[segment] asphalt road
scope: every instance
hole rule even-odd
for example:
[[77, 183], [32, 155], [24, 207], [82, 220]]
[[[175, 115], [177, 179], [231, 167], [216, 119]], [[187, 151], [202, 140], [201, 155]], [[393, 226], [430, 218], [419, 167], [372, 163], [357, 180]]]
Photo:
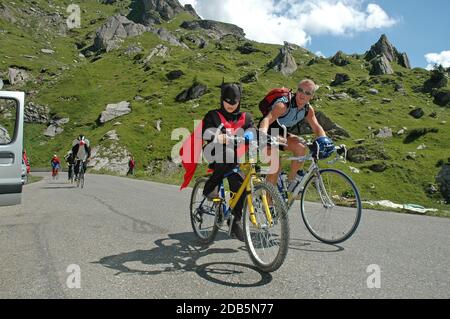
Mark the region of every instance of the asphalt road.
[[243, 243], [220, 233], [214, 244], [206, 248], [197, 246], [191, 229], [188, 211], [190, 188], [181, 192], [174, 186], [109, 176], [86, 175], [86, 186], [83, 190], [74, 188], [64, 180], [52, 181], [47, 172], [43, 181], [24, 186], [22, 206], [0, 207], [0, 298], [264, 298], [450, 298], [450, 219], [365, 210], [359, 227], [354, 237], [339, 245], [326, 245], [315, 240], [303, 225], [297, 204], [290, 213], [291, 233], [290, 249], [284, 265], [276, 272], [269, 274], [262, 273], [253, 266]]

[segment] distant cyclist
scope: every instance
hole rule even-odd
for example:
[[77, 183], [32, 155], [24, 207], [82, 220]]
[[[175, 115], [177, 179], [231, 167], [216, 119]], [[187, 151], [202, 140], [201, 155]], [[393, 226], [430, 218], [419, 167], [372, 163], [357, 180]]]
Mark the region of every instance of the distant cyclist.
[[68, 180], [71, 180], [74, 171], [75, 159], [72, 150], [69, 150], [65, 156], [64, 158], [67, 163], [68, 167]]
[[52, 177], [54, 178], [58, 175], [58, 171], [60, 167], [61, 163], [59, 158], [58, 158], [56, 154], [54, 154], [50, 162], [52, 169]]
[[80, 168], [80, 164], [83, 163], [83, 168], [85, 173], [86, 171], [87, 166], [87, 162], [90, 158], [91, 154], [91, 149], [89, 140], [85, 138], [84, 134], [80, 134], [77, 139], [73, 141], [72, 152], [74, 156], [75, 164], [74, 170], [75, 174], [75, 179], [78, 180], [78, 176]]

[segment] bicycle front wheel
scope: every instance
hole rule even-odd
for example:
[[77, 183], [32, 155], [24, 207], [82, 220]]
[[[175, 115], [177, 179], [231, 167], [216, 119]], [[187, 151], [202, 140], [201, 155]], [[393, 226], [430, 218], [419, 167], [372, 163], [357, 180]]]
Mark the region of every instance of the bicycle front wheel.
[[190, 216], [192, 228], [200, 243], [205, 244], [211, 243], [215, 238], [219, 229], [218, 222], [218, 217], [220, 214], [221, 204], [216, 204], [206, 200], [203, 194], [203, 189], [208, 178], [205, 177], [197, 179], [191, 195], [190, 208]]
[[301, 200], [301, 211], [302, 217], [307, 228], [314, 237], [325, 243], [334, 244], [343, 242], [352, 236], [358, 227], [361, 218], [362, 208], [360, 197], [358, 190], [352, 179], [339, 170], [331, 169], [322, 169], [316, 174], [312, 175], [306, 183]]
[[[245, 243], [250, 256], [255, 265], [264, 272], [271, 272], [277, 270], [283, 263], [287, 254], [289, 238], [289, 226], [287, 212], [286, 208], [279, 193], [272, 184], [266, 181], [255, 183], [252, 195], [253, 215], [255, 220], [251, 221], [252, 215], [246, 199], [243, 209], [244, 214], [243, 219], [243, 225], [245, 233]], [[269, 214], [266, 212], [269, 208]]]

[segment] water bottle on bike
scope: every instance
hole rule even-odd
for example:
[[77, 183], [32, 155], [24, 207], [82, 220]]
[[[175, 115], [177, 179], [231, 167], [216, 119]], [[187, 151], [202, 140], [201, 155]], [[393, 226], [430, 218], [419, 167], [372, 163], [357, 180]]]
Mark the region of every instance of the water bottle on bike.
[[300, 192], [300, 185], [305, 173], [303, 169], [299, 170], [298, 170], [294, 178], [289, 184], [288, 188], [288, 192], [292, 193], [293, 196], [298, 196]]

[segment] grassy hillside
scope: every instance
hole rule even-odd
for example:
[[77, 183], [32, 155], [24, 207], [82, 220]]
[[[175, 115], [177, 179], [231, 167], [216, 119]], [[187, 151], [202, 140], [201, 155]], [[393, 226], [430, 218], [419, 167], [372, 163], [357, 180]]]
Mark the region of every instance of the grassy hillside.
[[[147, 33], [126, 39], [118, 49], [95, 57], [83, 58], [79, 56], [80, 51], [93, 43], [92, 33], [115, 13], [128, 14], [129, 1], [118, 1], [116, 5], [104, 5], [95, 0], [87, 0], [82, 2], [82, 28], [68, 31], [66, 36], [60, 36], [50, 27], [39, 27], [39, 19], [24, 12], [30, 5], [29, 1], [16, 1], [10, 6], [19, 22], [13, 23], [0, 19], [0, 65], [0, 71], [7, 71], [8, 66], [18, 66], [29, 70], [35, 79], [19, 87], [10, 86], [6, 88], [27, 91], [27, 101], [49, 106], [53, 115], [70, 118], [70, 122], [64, 126], [64, 132], [53, 138], [44, 137], [43, 133], [47, 125], [26, 123], [25, 128], [25, 145], [33, 166], [45, 166], [53, 153], [63, 154], [68, 150], [74, 137], [83, 132], [94, 146], [109, 143], [101, 140], [105, 133], [115, 128], [120, 138], [120, 143], [134, 155], [137, 163], [137, 176], [167, 182], [180, 183], [182, 174], [181, 170], [171, 174], [156, 171], [149, 175], [145, 169], [153, 162], [166, 160], [177, 141], [171, 140], [171, 131], [182, 126], [193, 131], [193, 120], [199, 120], [208, 110], [218, 107], [219, 86], [222, 81], [237, 81], [249, 72], [257, 71], [259, 81], [243, 85], [243, 108], [259, 117], [257, 103], [270, 88], [282, 86], [295, 88], [299, 80], [306, 77], [312, 79], [321, 86], [311, 104], [350, 133], [351, 137], [337, 141], [351, 147], [357, 146], [356, 140], [365, 139], [362, 145], [385, 153], [389, 159], [368, 161], [363, 163], [339, 163], [335, 165], [353, 177], [359, 187], [364, 200], [386, 199], [399, 203], [412, 203], [439, 208], [441, 212], [450, 210], [439, 194], [427, 195], [426, 189], [430, 183], [436, 185], [435, 178], [440, 169], [437, 161], [446, 162], [450, 156], [449, 149], [450, 108], [436, 106], [430, 94], [421, 93], [419, 89], [430, 76], [430, 72], [423, 69], [409, 70], [393, 63], [395, 75], [370, 76], [364, 57], [355, 55], [347, 57], [351, 63], [343, 67], [336, 66], [327, 59], [317, 59], [316, 63], [308, 63], [316, 56], [302, 47], [292, 52], [299, 67], [289, 78], [267, 68], [267, 64], [278, 54], [280, 46], [240, 40], [230, 36], [218, 41], [210, 39], [207, 48], [183, 49], [160, 40], [154, 33]], [[130, 101], [132, 113], [102, 125], [97, 124], [98, 117], [108, 104]], [[198, 99], [183, 103], [174, 101], [177, 95], [195, 80], [207, 85], [209, 91]], [[62, 16], [67, 17], [65, 9], [72, 1], [46, 1], [34, 0], [31, 7], [50, 13], [58, 10]], [[155, 57], [146, 67], [142, 61], [156, 45], [161, 43], [170, 48], [169, 57]], [[427, 134], [409, 143], [404, 143], [407, 133], [420, 128], [435, 128], [437, 132]], [[183, 21], [193, 18], [184, 12], [162, 26], [176, 33]], [[235, 49], [245, 42], [250, 42], [261, 51], [246, 55]], [[383, 139], [373, 137], [375, 131], [384, 127], [392, 128], [394, 137]], [[337, 72], [350, 75], [350, 80], [340, 85], [329, 87]], [[334, 92], [347, 92], [351, 99], [333, 100], [326, 96]], [[166, 73], [180, 69], [185, 75], [173, 81], [167, 80]], [[421, 107], [426, 114], [417, 120], [407, 113], [416, 107]], [[369, 166], [382, 162], [386, 164], [386, 171], [379, 173], [370, 170]], [[144, 49], [141, 53], [128, 55], [125, 50], [133, 44]], [[405, 134], [397, 137], [395, 133], [404, 127], [408, 128]], [[162, 120], [162, 130], [158, 131], [155, 127], [156, 120]], [[43, 48], [55, 50], [53, 55], [42, 53]], [[361, 170], [359, 174], [351, 173], [349, 165]], [[396, 92], [395, 84], [403, 85], [404, 92]], [[408, 159], [408, 152], [416, 152], [416, 159]], [[380, 93], [374, 96], [368, 92], [372, 87]], [[425, 150], [416, 150], [421, 143], [426, 145]], [[201, 175], [205, 170], [199, 169], [196, 174]], [[184, 34], [199, 34], [183, 30]], [[428, 116], [435, 111], [436, 117]], [[134, 100], [139, 95], [143, 100]], [[387, 97], [393, 101], [384, 102]], [[123, 124], [113, 126], [118, 121]]]

